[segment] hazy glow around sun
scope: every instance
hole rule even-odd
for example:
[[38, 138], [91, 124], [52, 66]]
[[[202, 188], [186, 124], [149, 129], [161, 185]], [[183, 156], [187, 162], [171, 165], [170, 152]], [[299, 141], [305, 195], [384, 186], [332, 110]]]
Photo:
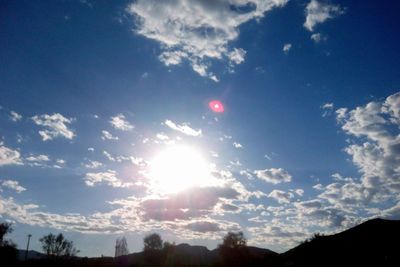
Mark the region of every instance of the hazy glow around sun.
[[150, 164], [150, 181], [152, 188], [161, 193], [175, 193], [191, 187], [208, 185], [212, 184], [214, 179], [211, 175], [210, 165], [206, 161], [200, 152], [193, 147], [180, 145], [174, 145], [163, 150], [157, 154]]

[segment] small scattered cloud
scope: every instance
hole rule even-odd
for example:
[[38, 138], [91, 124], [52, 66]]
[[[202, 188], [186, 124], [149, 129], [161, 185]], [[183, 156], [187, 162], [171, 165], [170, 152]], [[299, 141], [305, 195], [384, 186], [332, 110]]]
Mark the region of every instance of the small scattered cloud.
[[334, 104], [332, 103], [326, 103], [322, 105], [321, 108], [323, 111], [322, 117], [326, 117], [332, 115], [334, 107]]
[[269, 168], [271, 169], [259, 170], [255, 170], [254, 173], [258, 178], [265, 181], [270, 183], [277, 184], [285, 182], [290, 182], [292, 178], [292, 177], [288, 172], [281, 168]]
[[123, 114], [119, 114], [111, 118], [110, 123], [115, 129], [116, 129], [124, 131], [129, 131], [133, 129], [135, 127], [129, 122], [128, 122]]
[[18, 113], [14, 111], [10, 111], [10, 120], [14, 121], [15, 122], [20, 121], [22, 119], [22, 115], [21, 115]]
[[4, 146], [3, 142], [0, 141], [0, 166], [9, 165], [21, 165], [22, 163], [20, 152], [16, 150], [14, 150], [5, 146]]
[[331, 4], [326, 1], [311, 0], [306, 7], [305, 14], [306, 12], [306, 19], [304, 23], [304, 27], [308, 30], [312, 32], [316, 25], [324, 22], [329, 19], [332, 19], [344, 13], [344, 9], [339, 5], [335, 5]]
[[96, 169], [103, 166], [103, 164], [101, 162], [89, 160], [89, 162], [84, 165], [86, 168], [91, 169]]
[[233, 146], [236, 148], [243, 148], [242, 144], [241, 144], [237, 142], [233, 142]]
[[33, 116], [32, 119], [36, 125], [43, 126], [45, 130], [39, 130], [39, 134], [42, 138], [43, 141], [52, 140], [58, 137], [63, 137], [67, 139], [74, 139], [75, 134], [72, 130], [68, 128], [68, 125], [72, 123], [75, 120], [72, 118], [67, 118], [59, 113], [55, 113], [51, 115], [46, 114]]
[[6, 188], [11, 189], [17, 192], [18, 193], [22, 193], [20, 192], [26, 191], [26, 188], [25, 188], [18, 183], [20, 182], [13, 180], [5, 180], [1, 182], [1, 186]]
[[292, 44], [288, 43], [286, 44], [284, 44], [282, 51], [286, 54], [288, 54], [292, 47]]
[[281, 190], [277, 190], [275, 189], [267, 196], [274, 199], [279, 202], [278, 203], [282, 204], [285, 203], [290, 203], [291, 200], [294, 196], [294, 194], [290, 192], [286, 192]]
[[102, 134], [101, 139], [104, 140], [119, 140], [119, 137], [118, 136], [114, 136], [109, 132], [105, 130], [102, 130]]
[[117, 179], [117, 175], [116, 171], [112, 170], [108, 170], [104, 172], [90, 173], [86, 173], [85, 177], [84, 178], [85, 184], [90, 187], [92, 187], [96, 185], [97, 184], [106, 184], [113, 187], [128, 187], [132, 186], [132, 183], [126, 183], [122, 182], [118, 177]]
[[322, 41], [326, 41], [327, 39], [328, 38], [320, 33], [313, 33], [310, 38], [316, 43], [320, 43]]
[[166, 120], [165, 123], [165, 125], [172, 129], [176, 131], [178, 131], [186, 135], [193, 136], [197, 137], [202, 135], [202, 131], [201, 129], [197, 129], [197, 130], [189, 126], [189, 124], [185, 123], [180, 124], [174, 123], [174, 122], [170, 120]]

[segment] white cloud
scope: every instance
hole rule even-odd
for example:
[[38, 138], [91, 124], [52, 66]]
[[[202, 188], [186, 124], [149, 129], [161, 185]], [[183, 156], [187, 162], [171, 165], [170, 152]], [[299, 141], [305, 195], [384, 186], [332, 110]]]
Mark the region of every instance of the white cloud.
[[324, 112], [323, 111], [322, 117], [326, 117], [332, 114], [334, 106], [334, 104], [332, 103], [326, 103], [322, 105], [321, 108]]
[[288, 43], [286, 44], [284, 44], [282, 51], [286, 54], [288, 54], [292, 47], [292, 44]]
[[86, 184], [87, 185], [91, 187], [95, 186], [97, 184], [102, 184], [104, 183], [110, 186], [115, 187], [127, 187], [132, 186], [132, 183], [125, 183], [120, 180], [116, 175], [117, 175], [116, 171], [110, 170], [105, 171], [107, 172], [87, 173], [86, 174], [84, 179]]
[[102, 130], [102, 134], [101, 139], [106, 140], [118, 140], [120, 139], [116, 136], [114, 136], [109, 132], [105, 130]]
[[18, 183], [20, 182], [13, 180], [4, 180], [3, 182], [2, 180], [1, 186], [4, 187], [14, 190], [18, 193], [20, 193], [26, 190], [26, 188], [25, 188]]
[[258, 178], [267, 182], [271, 183], [276, 184], [284, 182], [290, 182], [292, 178], [292, 177], [288, 172], [281, 168], [269, 168], [271, 169], [259, 170], [255, 170], [254, 173]]
[[103, 164], [101, 162], [89, 160], [90, 161], [86, 164], [84, 166], [89, 169], [95, 169], [103, 166]]
[[286, 192], [281, 190], [277, 190], [275, 189], [267, 196], [271, 198], [272, 198], [278, 201], [280, 204], [285, 203], [290, 203], [290, 200], [294, 197], [293, 193], [289, 192]]
[[41, 154], [41, 155], [34, 156], [32, 155], [26, 158], [27, 161], [34, 162], [43, 162], [50, 161], [50, 157], [49, 159], [48, 155]]
[[123, 114], [119, 114], [111, 118], [110, 123], [115, 129], [118, 129], [124, 131], [129, 131], [133, 129], [135, 127], [129, 122], [128, 122]]
[[337, 110], [337, 119], [345, 133], [352, 137], [352, 141], [345, 149], [346, 153], [351, 156], [353, 162], [358, 168], [362, 175], [361, 182], [364, 190], [363, 192], [365, 200], [382, 201], [388, 198], [392, 198], [400, 193], [400, 156], [400, 116], [399, 112], [400, 100], [400, 91], [386, 98], [385, 102], [371, 102], [364, 106], [359, 106], [352, 110], [342, 109]]
[[62, 115], [58, 113], [55, 113], [51, 115], [46, 114], [34, 116], [32, 119], [36, 125], [43, 126], [46, 130], [40, 130], [39, 133], [43, 141], [51, 140], [57, 137], [63, 137], [68, 139], [72, 139], [75, 135], [73, 131], [69, 129], [67, 125], [72, 123], [74, 119], [70, 118], [67, 118]]
[[159, 58], [166, 66], [179, 64], [183, 61], [189, 62], [193, 69], [202, 76], [218, 81], [217, 77], [208, 70], [211, 60], [228, 60], [230, 66], [244, 62], [245, 51], [240, 48], [230, 48], [228, 44], [239, 37], [239, 26], [249, 20], [262, 18], [266, 12], [276, 7], [284, 6], [289, 0], [232, 0], [210, 1], [180, 0], [167, 0], [163, 1], [151, 0], [137, 0], [128, 6], [127, 11], [138, 19], [136, 33], [161, 43], [163, 51]]
[[3, 145], [3, 142], [0, 142], [0, 166], [6, 165], [21, 164], [23, 164], [22, 163], [19, 151], [11, 149]]
[[20, 120], [22, 119], [22, 115], [21, 115], [14, 111], [10, 111], [10, 119], [15, 122]]
[[180, 124], [177, 124], [173, 122], [170, 120], [166, 120], [165, 123], [168, 127], [172, 129], [180, 132], [186, 135], [193, 136], [201, 136], [202, 134], [201, 128], [197, 130], [192, 128], [186, 123]]
[[240, 143], [236, 142], [233, 142], [233, 146], [236, 148], [243, 148], [243, 147]]
[[322, 35], [321, 33], [315, 33], [313, 34], [312, 34], [310, 38], [316, 43], [318, 43], [322, 41], [326, 41], [327, 39], [327, 37]]
[[313, 31], [315, 26], [318, 24], [325, 22], [326, 20], [334, 18], [344, 13], [344, 9], [337, 5], [330, 4], [326, 2], [320, 2], [316, 0], [311, 0], [308, 4], [306, 8], [306, 20], [304, 23], [304, 27], [308, 30], [312, 32]]
[[169, 137], [166, 135], [162, 133], [158, 133], [156, 136], [157, 139], [164, 141], [169, 140]]

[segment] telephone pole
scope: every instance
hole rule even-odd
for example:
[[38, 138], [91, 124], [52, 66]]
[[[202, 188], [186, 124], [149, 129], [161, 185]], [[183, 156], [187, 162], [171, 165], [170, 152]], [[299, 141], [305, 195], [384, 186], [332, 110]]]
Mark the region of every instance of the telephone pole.
[[28, 238], [26, 251], [25, 256], [25, 261], [27, 261], [28, 257], [28, 253], [29, 249], [30, 239], [32, 235], [30, 234], [28, 234]]

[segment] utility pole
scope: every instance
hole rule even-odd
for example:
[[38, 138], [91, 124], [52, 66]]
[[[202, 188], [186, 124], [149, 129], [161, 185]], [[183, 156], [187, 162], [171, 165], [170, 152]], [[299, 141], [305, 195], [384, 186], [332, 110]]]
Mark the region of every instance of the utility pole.
[[28, 253], [29, 249], [30, 239], [32, 235], [30, 234], [28, 234], [28, 238], [26, 251], [25, 256], [25, 261], [27, 261], [28, 257]]

